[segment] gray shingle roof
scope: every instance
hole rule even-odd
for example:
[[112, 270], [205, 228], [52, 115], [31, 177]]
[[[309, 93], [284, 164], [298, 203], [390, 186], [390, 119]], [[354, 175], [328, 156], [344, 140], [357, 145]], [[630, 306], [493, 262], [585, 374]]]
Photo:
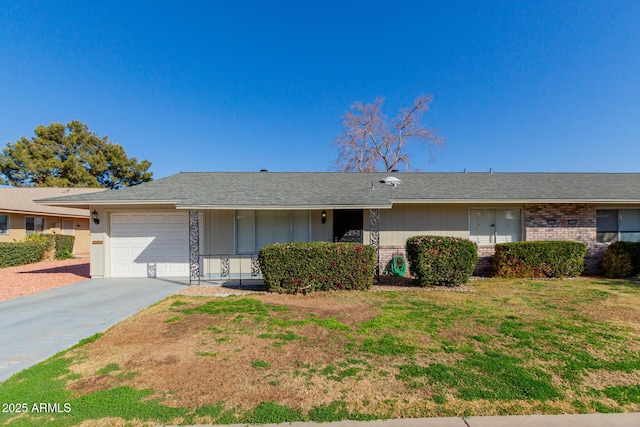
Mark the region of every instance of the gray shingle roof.
[[[593, 202], [640, 202], [640, 174], [576, 173], [394, 173], [286, 172], [191, 172], [178, 174], [127, 189], [49, 199], [47, 203], [70, 205], [153, 203], [169, 203], [179, 208], [197, 207], [220, 208], [237, 208], [384, 207], [390, 207], [392, 203], [404, 202], [441, 203], [452, 202], [540, 202], [544, 201]], [[396, 188], [379, 181], [393, 175], [402, 181]]]

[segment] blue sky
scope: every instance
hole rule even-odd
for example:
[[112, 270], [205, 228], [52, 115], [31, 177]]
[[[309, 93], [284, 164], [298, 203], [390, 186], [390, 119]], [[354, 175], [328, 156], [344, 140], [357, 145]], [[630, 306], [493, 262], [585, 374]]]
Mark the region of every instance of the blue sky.
[[433, 94], [434, 100], [422, 123], [437, 129], [448, 142], [430, 163], [428, 150], [417, 147], [412, 150], [414, 166], [426, 171], [535, 171], [640, 172], [640, 2], [619, 0], [593, 1], [278, 1], [182, 1], [178, 2], [0, 1], [0, 143], [13, 142], [23, 136], [31, 137], [36, 125], [81, 120], [93, 131], [123, 145], [129, 155], [151, 160], [155, 179], [183, 171], [330, 171], [337, 154], [331, 142], [342, 132], [341, 118], [354, 101], [372, 102], [377, 95], [386, 98], [384, 113], [393, 116], [420, 94]]

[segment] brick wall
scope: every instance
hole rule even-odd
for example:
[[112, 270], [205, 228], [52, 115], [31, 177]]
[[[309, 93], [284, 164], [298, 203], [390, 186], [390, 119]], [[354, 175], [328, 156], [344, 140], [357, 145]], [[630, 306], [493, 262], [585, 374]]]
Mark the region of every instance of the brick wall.
[[475, 270], [473, 274], [476, 276], [489, 276], [491, 273], [491, 268], [495, 251], [495, 246], [490, 244], [491, 245], [478, 245], [478, 263]]
[[[585, 274], [595, 274], [599, 272], [601, 261], [607, 246], [606, 244], [596, 243], [596, 209], [594, 204], [525, 204], [524, 209], [525, 228], [524, 233], [525, 241], [552, 240], [566, 240], [582, 242], [588, 245], [585, 260]], [[554, 220], [555, 224], [548, 224], [547, 220]], [[575, 221], [575, 224], [570, 224], [569, 221]]]
[[[382, 274], [387, 267], [390, 261], [397, 255], [402, 255], [408, 263], [404, 246], [386, 246], [379, 248], [380, 266], [380, 273]], [[407, 277], [409, 274], [408, 267], [407, 269]]]
[[[578, 241], [586, 243], [595, 242], [596, 238], [596, 212], [595, 205], [591, 204], [527, 204], [524, 206], [525, 226], [525, 238], [527, 241], [548, 240], [569, 240]], [[548, 224], [547, 220], [554, 220], [556, 224]], [[568, 224], [572, 220], [577, 222], [574, 224]]]

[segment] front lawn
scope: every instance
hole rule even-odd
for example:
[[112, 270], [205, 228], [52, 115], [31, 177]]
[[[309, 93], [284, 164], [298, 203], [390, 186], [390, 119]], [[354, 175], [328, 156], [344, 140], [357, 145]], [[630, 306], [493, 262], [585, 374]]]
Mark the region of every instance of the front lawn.
[[475, 292], [454, 292], [419, 290], [408, 292], [334, 292], [304, 295], [257, 295], [223, 298], [173, 296], [75, 347], [17, 375], [0, 385], [0, 403], [26, 404], [27, 412], [0, 412], [0, 422], [15, 425], [96, 425], [139, 424], [258, 423], [304, 420], [324, 421], [373, 418], [640, 411], [640, 284], [636, 281], [578, 279], [570, 280], [481, 280], [470, 283]]

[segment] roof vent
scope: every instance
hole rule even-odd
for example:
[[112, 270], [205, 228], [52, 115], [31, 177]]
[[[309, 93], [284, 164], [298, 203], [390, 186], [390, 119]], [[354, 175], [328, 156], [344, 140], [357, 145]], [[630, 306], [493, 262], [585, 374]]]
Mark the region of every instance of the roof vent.
[[268, 170], [266, 169], [260, 169], [260, 172], [268, 172]]
[[396, 177], [392, 176], [389, 176], [380, 181], [380, 182], [390, 186], [397, 187], [402, 181]]

